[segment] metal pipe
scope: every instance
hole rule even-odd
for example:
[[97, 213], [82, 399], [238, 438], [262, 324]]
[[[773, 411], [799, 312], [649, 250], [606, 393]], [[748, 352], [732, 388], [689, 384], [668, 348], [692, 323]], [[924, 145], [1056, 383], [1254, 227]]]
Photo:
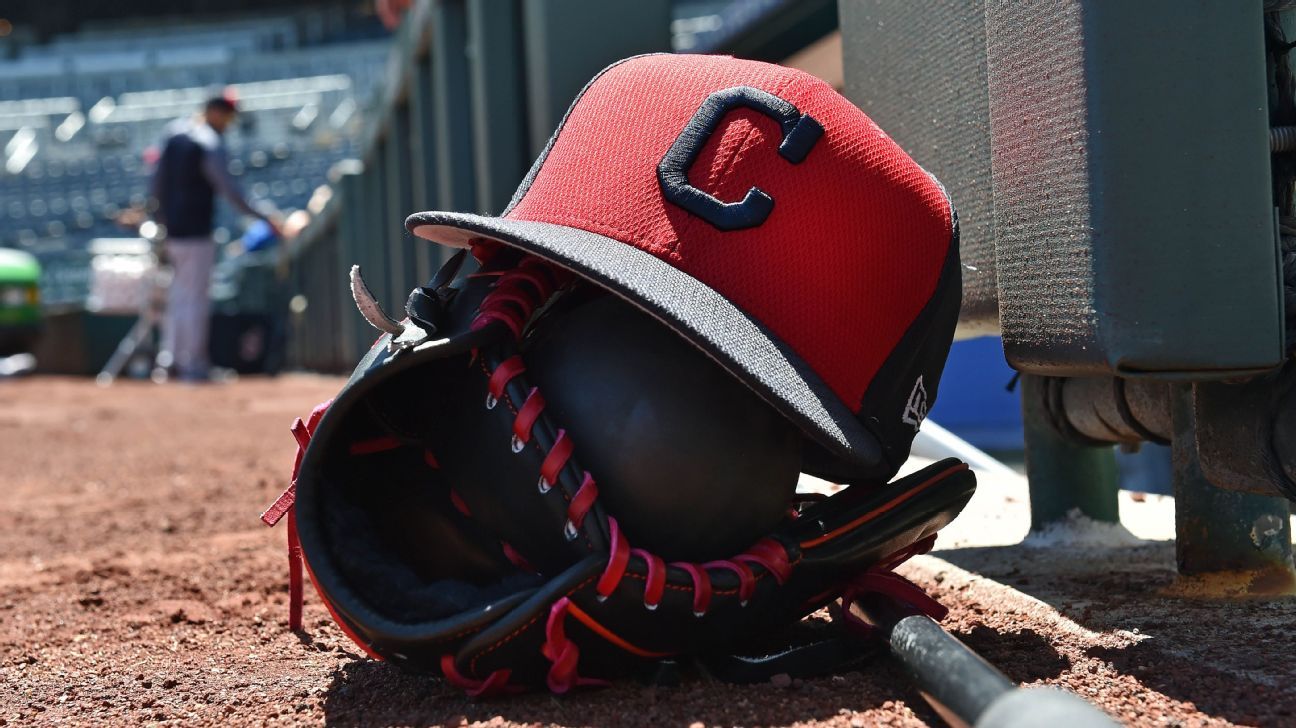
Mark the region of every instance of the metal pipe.
[[[1173, 412], [1175, 384], [1162, 380], [1091, 377], [1062, 378], [1025, 376], [1022, 381], [1028, 468], [1031, 477], [1033, 504], [1037, 480], [1042, 484], [1073, 473], [1081, 459], [1068, 450], [1095, 452], [1110, 444], [1135, 445], [1145, 441], [1168, 445], [1177, 438]], [[1190, 391], [1198, 425], [1193, 443], [1204, 478], [1219, 488], [1267, 496], [1280, 495], [1296, 501], [1296, 363], [1278, 371], [1240, 381], [1195, 382]], [[1068, 469], [1054, 468], [1049, 453], [1055, 450], [1064, 456]], [[1048, 493], [1039, 500], [1042, 507], [1048, 507]], [[1083, 486], [1083, 477], [1076, 477], [1077, 485]]]
[[1114, 450], [1109, 444], [1076, 433], [1064, 416], [1059, 416], [1061, 380], [1024, 373], [1021, 379], [1021, 389], [1027, 472], [1031, 502], [1031, 529], [1037, 531], [1056, 521], [1064, 520], [1074, 508], [1095, 521], [1119, 523], [1117, 474]]
[[1055, 420], [1065, 419], [1060, 430], [1070, 428], [1083, 437], [1096, 443], [1124, 443], [1133, 444], [1145, 441], [1168, 445], [1172, 432], [1169, 386], [1166, 382], [1146, 380], [1129, 380], [1116, 377], [1077, 377], [1050, 380], [1049, 385], [1054, 389], [1052, 406]]
[[1012, 690], [1014, 686], [1008, 678], [961, 642], [941, 628], [931, 619], [882, 596], [868, 595], [856, 600], [851, 609], [883, 632], [894, 656], [903, 665], [924, 697], [943, 718], [952, 725], [971, 725], [1001, 695]]
[[[1005, 675], [928, 617], [903, 604], [879, 595], [865, 595], [851, 605], [852, 612], [879, 629], [890, 646], [892, 654], [904, 667], [924, 697], [948, 724], [955, 726], [999, 727], [1013, 725], [1054, 725], [1072, 728], [1107, 728], [1116, 725], [1107, 715], [1074, 695], [1052, 690], [1026, 690], [1016, 687]], [[1051, 716], [1048, 724], [1038, 719], [1043, 715]]]
[[1234, 574], [1230, 583], [1253, 595], [1290, 594], [1296, 586], [1296, 573], [1292, 566], [1292, 536], [1289, 502], [1283, 498], [1223, 489], [1204, 472], [1203, 454], [1198, 447], [1202, 434], [1192, 387], [1184, 385], [1176, 389], [1174, 402], [1175, 434], [1173, 451], [1177, 566], [1181, 574]]
[[1270, 128], [1270, 142], [1271, 152], [1287, 152], [1296, 150], [1296, 126], [1279, 126]]

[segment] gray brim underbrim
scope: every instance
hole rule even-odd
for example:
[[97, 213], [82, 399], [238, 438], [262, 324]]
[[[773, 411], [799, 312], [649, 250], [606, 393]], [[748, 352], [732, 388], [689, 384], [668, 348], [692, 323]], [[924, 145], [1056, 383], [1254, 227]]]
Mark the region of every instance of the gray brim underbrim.
[[474, 238], [491, 238], [554, 263], [614, 292], [658, 319], [699, 348], [790, 419], [845, 466], [843, 470], [862, 478], [889, 472], [878, 439], [862, 425], [859, 419], [801, 358], [762, 325], [716, 291], [691, 276], [652, 255], [614, 239], [577, 228], [545, 223], [448, 212], [422, 212], [409, 216], [405, 225], [413, 235], [453, 247], [467, 247]]

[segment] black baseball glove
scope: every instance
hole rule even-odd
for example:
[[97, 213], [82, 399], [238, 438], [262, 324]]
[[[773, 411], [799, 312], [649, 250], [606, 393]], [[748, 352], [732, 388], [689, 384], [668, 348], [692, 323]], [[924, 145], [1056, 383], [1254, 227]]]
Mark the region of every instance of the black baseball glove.
[[[804, 436], [793, 424], [699, 350], [629, 303], [540, 260], [501, 246], [481, 243], [472, 248], [481, 268], [452, 282], [466, 254], [458, 254], [433, 281], [410, 294], [405, 321], [394, 322], [381, 312], [353, 270], [353, 291], [366, 318], [385, 330], [337, 398], [294, 429], [302, 446], [293, 486], [263, 517], [268, 523], [290, 513], [290, 559], [295, 537], [320, 595], [341, 627], [371, 655], [412, 670], [437, 672], [474, 695], [544, 684], [557, 693], [670, 661], [693, 657], [712, 666], [760, 663], [731, 658], [823, 606], [848, 602], [861, 592], [882, 592], [940, 617], [941, 607], [890, 569], [908, 557], [929, 549], [936, 533], [958, 513], [974, 491], [974, 477], [963, 463], [948, 459], [895, 482], [857, 482], [830, 496], [797, 493]], [[294, 579], [294, 626], [299, 626], [300, 577]]]

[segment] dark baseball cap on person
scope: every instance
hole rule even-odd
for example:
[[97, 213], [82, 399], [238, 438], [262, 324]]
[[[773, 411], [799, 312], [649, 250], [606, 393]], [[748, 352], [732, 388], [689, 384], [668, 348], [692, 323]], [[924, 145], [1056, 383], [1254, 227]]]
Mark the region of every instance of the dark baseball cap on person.
[[231, 113], [238, 113], [237, 97], [230, 91], [226, 90], [220, 94], [211, 97], [204, 103], [204, 108], [208, 110], [219, 110]]
[[809, 438], [804, 471], [837, 480], [874, 481], [890, 479], [907, 457], [912, 440], [933, 401], [957, 320], [961, 292], [956, 214], [943, 188], [860, 110], [818, 78], [793, 69], [730, 57], [662, 54], [632, 57], [607, 68], [585, 86], [500, 218], [453, 212], [421, 212], [407, 218], [407, 228], [416, 236], [459, 248], [483, 239], [502, 242], [562, 266], [629, 300], [699, 347], [799, 426]]

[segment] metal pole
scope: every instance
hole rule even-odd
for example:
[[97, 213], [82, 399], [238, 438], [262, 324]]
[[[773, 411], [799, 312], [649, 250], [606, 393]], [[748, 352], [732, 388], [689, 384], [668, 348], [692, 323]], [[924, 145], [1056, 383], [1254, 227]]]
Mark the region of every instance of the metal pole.
[[362, 177], [364, 212], [367, 238], [363, 240], [361, 253], [368, 282], [374, 294], [387, 310], [401, 310], [395, 303], [404, 303], [404, 297], [392, 289], [389, 274], [391, 264], [389, 240], [393, 224], [387, 217], [386, 198], [386, 149], [391, 143], [389, 128], [373, 146]]
[[1241, 591], [1248, 595], [1289, 594], [1296, 588], [1296, 576], [1293, 572], [1289, 502], [1285, 498], [1264, 496], [1217, 488], [1203, 476], [1197, 445], [1197, 428], [1192, 385], [1178, 385], [1173, 390], [1173, 417], [1175, 434], [1173, 441], [1174, 490], [1176, 501], [1176, 553], [1179, 572], [1183, 575], [1217, 574], [1234, 576], [1218, 582], [1218, 586], [1227, 592]]
[[427, 245], [426, 241], [415, 239], [405, 231], [404, 218], [414, 211], [413, 192], [410, 185], [411, 154], [410, 139], [410, 104], [401, 102], [392, 111], [387, 139], [384, 168], [386, 208], [382, 211], [387, 221], [388, 238], [382, 242], [389, 247], [389, 268], [392, 292], [401, 302], [411, 289], [425, 280], [417, 277], [416, 249]]
[[917, 613], [911, 608], [879, 595], [867, 595], [853, 603], [851, 610], [877, 628], [888, 643], [892, 654], [902, 665], [924, 697], [948, 724], [955, 726], [1066, 726], [1070, 728], [1105, 728], [1116, 725], [1107, 715], [1075, 695], [1056, 690], [1018, 688], [1002, 673], [927, 616]]
[[504, 210], [532, 161], [528, 146], [526, 114], [526, 97], [520, 3], [516, 0], [467, 0], [473, 133], [473, 154], [476, 182], [476, 200], [478, 211], [487, 214], [499, 214]]
[[[339, 213], [339, 235], [338, 256], [330, 272], [330, 276], [343, 277], [352, 264], [368, 262], [363, 256], [372, 234], [366, 224], [364, 194], [364, 164], [358, 160], [347, 160], [338, 170], [338, 193], [345, 204]], [[340, 334], [345, 346], [343, 361], [354, 362], [363, 356], [372, 341], [371, 330], [354, 306], [343, 305]]]
[[464, 0], [437, 0], [433, 6], [432, 74], [433, 78], [434, 153], [437, 164], [436, 184], [438, 196], [436, 207], [443, 210], [471, 212], [476, 210], [475, 195], [476, 188], [472, 149], [474, 143], [490, 143], [490, 140], [474, 140], [472, 136], [471, 97], [467, 51], [468, 26]]
[[[437, 159], [435, 151], [436, 138], [433, 109], [433, 93], [432, 55], [430, 50], [426, 55], [415, 59], [409, 99], [411, 114], [411, 190], [413, 202], [411, 212], [436, 208], [439, 201], [437, 181]], [[421, 282], [430, 279], [442, 260], [439, 251], [440, 246], [425, 243], [414, 245], [416, 279]]]
[[522, 4], [527, 94], [527, 118], [532, 156], [540, 152], [577, 94], [594, 75], [613, 62], [634, 55], [671, 49], [671, 3], [666, 0], [638, 0], [634, 2], [608, 2], [604, 0], [528, 0]]
[[1045, 404], [1046, 378], [1025, 373], [1021, 378], [1021, 388], [1027, 471], [1031, 501], [1031, 530], [1038, 530], [1053, 522], [1066, 519], [1069, 512], [1075, 509], [1092, 519], [1107, 522], [1119, 522], [1117, 473], [1114, 450], [1111, 446], [1089, 446], [1075, 444], [1062, 436], [1053, 426]]

